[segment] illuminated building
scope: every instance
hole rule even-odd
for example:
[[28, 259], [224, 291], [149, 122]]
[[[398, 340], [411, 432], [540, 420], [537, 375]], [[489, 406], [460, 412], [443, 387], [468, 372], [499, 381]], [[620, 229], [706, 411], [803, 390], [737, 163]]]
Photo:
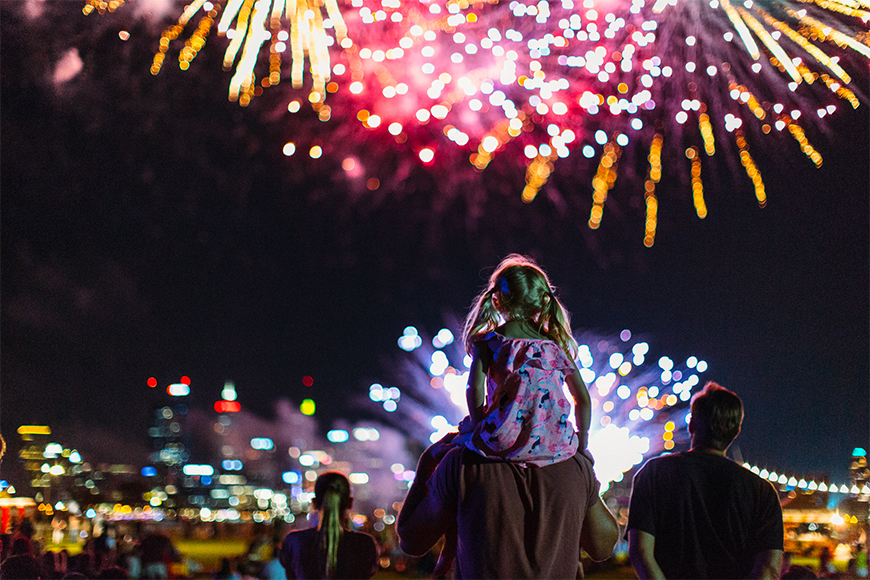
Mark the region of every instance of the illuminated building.
[[[860, 447], [853, 450], [850, 468], [850, 478], [852, 487], [857, 487], [860, 491], [870, 484], [870, 470], [867, 463], [867, 453], [865, 449]], [[866, 502], [870, 501], [870, 493], [862, 493], [857, 494], [857, 501]]]
[[[185, 401], [190, 392], [190, 379], [185, 376], [177, 383], [170, 384], [166, 388], [167, 394], [172, 398], [170, 402], [154, 409], [154, 421], [148, 432], [152, 442], [152, 451], [149, 457], [150, 466], [143, 468], [141, 472], [148, 480], [152, 488], [148, 498], [152, 506], [174, 507], [178, 501], [173, 496], [177, 493], [184, 479], [183, 467], [190, 458], [190, 436], [186, 426], [186, 420], [189, 408]], [[157, 379], [152, 378], [147, 381], [151, 388], [157, 387]]]
[[[143, 489], [142, 481], [136, 477], [138, 471], [133, 465], [94, 463], [85, 460], [79, 451], [65, 446], [51, 439], [51, 429], [46, 426], [23, 425], [17, 430], [21, 437], [21, 448], [19, 455], [28, 477], [27, 485], [20, 485], [15, 494], [18, 498], [29, 496], [38, 504], [37, 514], [47, 517], [66, 512], [77, 516], [85, 506], [102, 502], [116, 502], [134, 503], [141, 500]], [[13, 502], [9, 505], [17, 505], [21, 502]]]
[[[21, 448], [19, 452], [19, 457], [28, 475], [30, 495], [40, 501], [50, 502], [52, 498], [56, 496], [60, 499], [66, 494], [63, 476], [71, 474], [71, 463], [81, 463], [81, 458], [77, 451], [66, 449], [60, 444], [50, 440], [51, 429], [47, 426], [23, 425], [18, 428], [18, 432], [21, 438]], [[21, 492], [27, 492], [22, 488]]]

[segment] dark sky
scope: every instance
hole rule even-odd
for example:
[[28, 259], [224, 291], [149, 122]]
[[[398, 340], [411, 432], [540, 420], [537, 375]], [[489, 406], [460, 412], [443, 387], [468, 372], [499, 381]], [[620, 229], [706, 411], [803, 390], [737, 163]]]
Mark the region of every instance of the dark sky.
[[[187, 74], [170, 65], [158, 78], [147, 73], [160, 28], [126, 14], [84, 17], [77, 2], [44, 2], [37, 18], [26, 15], [25, 3], [3, 0], [0, 113], [2, 306], [0, 429], [10, 441], [20, 423], [50, 424], [61, 437], [116, 437], [119, 451], [144, 445], [150, 407], [158, 395], [144, 385], [150, 375], [165, 384], [190, 375], [193, 405], [209, 408], [226, 380], [235, 381], [242, 406], [268, 417], [277, 398], [315, 398], [322, 423], [362, 414], [352, 399], [375, 381], [396, 377], [397, 339], [410, 323], [433, 335], [449, 318], [461, 318], [491, 268], [508, 252], [529, 253], [545, 266], [573, 317], [574, 327], [611, 335], [626, 327], [649, 340], [652, 355], [683, 359], [694, 354], [710, 363], [706, 377], [738, 392], [747, 408], [740, 448], [745, 460], [785, 473], [845, 477], [851, 449], [870, 444], [868, 266], [870, 169], [868, 105], [841, 111], [810, 137], [826, 160], [817, 170], [791, 140], [755, 139], [750, 145], [766, 182], [769, 204], [759, 209], [743, 169], [724, 159], [706, 177], [708, 218], [695, 217], [685, 176], [672, 176], [660, 185], [659, 231], [653, 249], [643, 247], [637, 183], [622, 175], [611, 193], [600, 230], [587, 229], [592, 169], [565, 162], [532, 205], [518, 200], [523, 176], [511, 160], [498, 161], [480, 176], [448, 167], [412, 168], [400, 185], [371, 192], [340, 177], [339, 158], [314, 161], [281, 155], [281, 145], [293, 136], [321, 131], [325, 139], [341, 139], [342, 134], [307, 115], [286, 116], [287, 88], [268, 90], [245, 110], [225, 99], [229, 74], [220, 71], [221, 50], [205, 48]], [[52, 82], [56, 64], [70, 48], [77, 48], [84, 68], [67, 83]], [[361, 144], [386, 159], [382, 179], [401, 166], [382, 143]], [[131, 31], [130, 41], [117, 38], [121, 28]], [[304, 375], [314, 376], [314, 387], [303, 387]]]

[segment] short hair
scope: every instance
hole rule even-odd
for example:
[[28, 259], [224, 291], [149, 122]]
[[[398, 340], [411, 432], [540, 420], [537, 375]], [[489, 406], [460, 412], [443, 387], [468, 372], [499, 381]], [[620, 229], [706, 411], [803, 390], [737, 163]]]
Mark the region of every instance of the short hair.
[[714, 382], [708, 382], [702, 391], [693, 396], [691, 400], [691, 418], [693, 426], [693, 437], [696, 443], [702, 443], [720, 451], [725, 451], [739, 433], [744, 414], [742, 401], [736, 394]]

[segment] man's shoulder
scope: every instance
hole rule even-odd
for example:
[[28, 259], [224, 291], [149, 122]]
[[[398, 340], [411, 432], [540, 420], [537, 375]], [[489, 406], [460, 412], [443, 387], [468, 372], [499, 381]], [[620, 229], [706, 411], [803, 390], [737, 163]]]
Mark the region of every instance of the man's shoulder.
[[578, 453], [566, 460], [544, 466], [524, 466], [508, 461], [483, 457], [472, 451], [465, 449], [452, 456], [449, 454], [444, 458], [452, 460], [450, 465], [446, 466], [441, 476], [447, 478], [454, 478], [465, 486], [512, 489], [517, 485], [516, 481], [524, 481], [525, 485], [536, 486], [547, 489], [552, 493], [591, 494], [598, 491], [598, 487], [591, 461]]
[[442, 459], [442, 463], [446, 461], [453, 464], [464, 466], [485, 466], [484, 469], [508, 469], [529, 470], [535, 473], [546, 473], [570, 470], [581, 472], [585, 470], [590, 473], [594, 473], [592, 462], [580, 452], [565, 460], [543, 466], [524, 466], [520, 464], [502, 459], [490, 458], [485, 457], [463, 446], [461, 446], [448, 452]]
[[642, 466], [638, 473], [638, 475], [642, 473], [648, 474], [658, 469], [671, 469], [676, 467], [685, 462], [687, 453], [685, 452], [680, 452], [676, 453], [667, 453], [648, 459]]
[[761, 477], [730, 458], [714, 454], [690, 451], [662, 455], [649, 459], [643, 466], [636, 477], [651, 477], [653, 473], [672, 473], [676, 472], [689, 473], [702, 473], [710, 476], [711, 474], [735, 482], [740, 481], [745, 485], [754, 486], [765, 490], [769, 489], [775, 493], [775, 489], [769, 481]]

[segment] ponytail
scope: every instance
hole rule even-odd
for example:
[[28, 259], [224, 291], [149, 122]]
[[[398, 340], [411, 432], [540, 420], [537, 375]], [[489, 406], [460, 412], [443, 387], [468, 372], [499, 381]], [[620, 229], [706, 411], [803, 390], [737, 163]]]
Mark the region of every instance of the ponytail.
[[338, 490], [328, 489], [325, 495], [322, 508], [323, 512], [323, 521], [320, 529], [321, 549], [325, 562], [325, 578], [335, 578], [338, 558], [338, 549], [343, 529], [341, 522], [341, 496]]
[[496, 291], [495, 287], [491, 285], [479, 295], [475, 299], [471, 310], [465, 321], [463, 329], [463, 336], [465, 348], [467, 354], [472, 354], [475, 339], [481, 334], [493, 330], [497, 327], [500, 315], [493, 303], [493, 297]]
[[344, 529], [344, 516], [346, 511], [350, 506], [350, 487], [349, 482], [345, 476], [337, 472], [327, 472], [318, 477], [315, 487], [314, 507], [321, 512], [321, 519], [318, 527], [320, 539], [319, 546], [324, 565], [325, 578], [336, 578], [338, 571], [338, 552], [341, 539]]
[[575, 360], [578, 354], [578, 345], [572, 334], [569, 315], [551, 290], [549, 294], [550, 300], [542, 312], [540, 324], [545, 329], [543, 333], [554, 341], [564, 350], [571, 360]]

